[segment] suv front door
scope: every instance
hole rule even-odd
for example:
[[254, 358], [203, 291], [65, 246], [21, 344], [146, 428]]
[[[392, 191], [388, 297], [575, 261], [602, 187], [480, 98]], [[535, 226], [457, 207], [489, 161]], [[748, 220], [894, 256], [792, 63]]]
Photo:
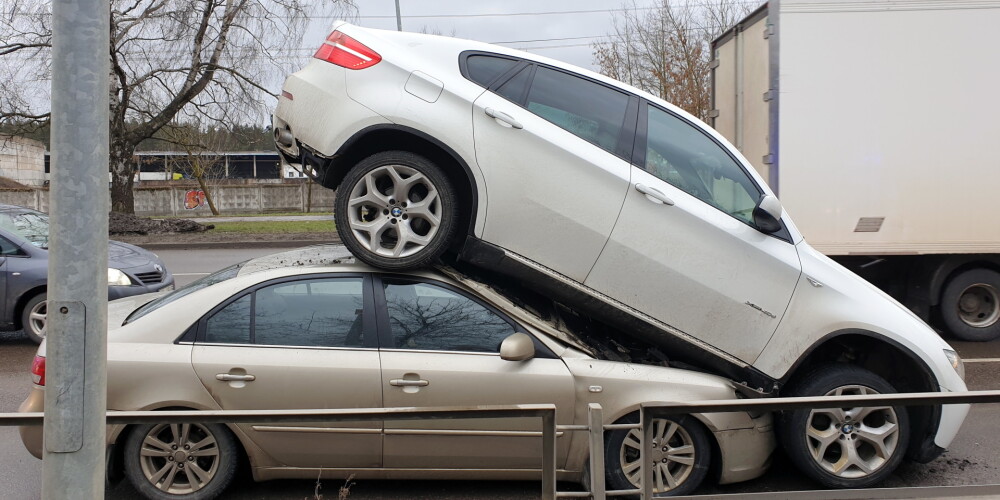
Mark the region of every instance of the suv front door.
[[774, 332], [790, 300], [801, 269], [797, 252], [783, 232], [767, 235], [753, 227], [752, 212], [763, 192], [738, 162], [719, 142], [690, 122], [663, 109], [646, 104], [640, 113], [635, 159], [638, 165], [632, 168], [631, 185], [620, 216], [609, 241], [585, 284], [752, 365]]

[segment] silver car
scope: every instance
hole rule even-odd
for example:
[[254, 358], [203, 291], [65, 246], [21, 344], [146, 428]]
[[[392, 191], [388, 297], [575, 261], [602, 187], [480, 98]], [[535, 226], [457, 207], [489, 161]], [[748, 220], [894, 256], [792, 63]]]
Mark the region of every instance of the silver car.
[[[598, 358], [596, 350], [566, 328], [557, 328], [477, 282], [436, 271], [385, 274], [368, 266], [330, 257], [330, 248], [319, 246], [252, 260], [223, 270], [167, 295], [130, 297], [109, 305], [108, 408], [115, 410], [193, 409], [198, 410], [418, 407], [555, 403], [558, 424], [586, 424], [588, 403], [602, 404], [606, 423], [637, 422], [638, 405], [649, 400], [715, 400], [736, 398], [733, 383], [715, 376], [667, 367], [616, 362]], [[166, 499], [197, 493], [201, 499], [219, 495], [231, 481], [241, 456], [248, 456], [255, 479], [336, 477], [440, 479], [538, 479], [541, 466], [541, 435], [536, 422], [524, 419], [491, 419], [240, 425], [145, 425], [108, 428], [110, 455], [138, 490], [149, 498]], [[655, 422], [656, 491], [677, 494], [693, 491], [713, 468], [722, 484], [756, 478], [766, 470], [775, 444], [771, 415], [739, 413], [697, 414]], [[605, 455], [609, 488], [633, 489], [639, 481], [639, 431], [626, 429], [607, 431]], [[588, 434], [568, 431], [557, 438], [559, 479], [582, 480], [588, 453]], [[44, 342], [34, 363], [35, 386], [20, 411], [41, 411], [44, 397]], [[42, 456], [41, 427], [22, 427], [22, 440], [34, 456]]]

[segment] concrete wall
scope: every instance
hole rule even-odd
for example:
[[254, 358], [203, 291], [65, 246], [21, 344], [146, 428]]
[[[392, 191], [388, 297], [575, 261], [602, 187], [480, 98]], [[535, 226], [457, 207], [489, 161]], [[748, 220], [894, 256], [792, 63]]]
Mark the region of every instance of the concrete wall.
[[[217, 186], [210, 190], [217, 208], [223, 214], [294, 212], [305, 211], [308, 197], [309, 185], [304, 183], [286, 184], [268, 184]], [[184, 185], [135, 189], [135, 211], [138, 216], [164, 216], [168, 215], [196, 217], [212, 216], [206, 201], [198, 195], [198, 186]], [[43, 211], [48, 211], [48, 190], [0, 190], [0, 203], [24, 206]], [[334, 191], [312, 183], [311, 211], [329, 211], [333, 209]]]
[[42, 142], [20, 137], [0, 136], [0, 175], [28, 186], [42, 187], [45, 179], [44, 164], [45, 147]]

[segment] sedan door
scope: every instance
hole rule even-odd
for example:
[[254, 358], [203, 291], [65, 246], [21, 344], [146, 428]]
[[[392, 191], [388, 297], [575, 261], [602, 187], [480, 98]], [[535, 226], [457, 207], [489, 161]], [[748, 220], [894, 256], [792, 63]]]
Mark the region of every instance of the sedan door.
[[[374, 317], [370, 303], [370, 281], [364, 277], [332, 275], [267, 283], [231, 299], [204, 318], [199, 325], [198, 341], [192, 350], [192, 363], [203, 384], [225, 410], [373, 408], [382, 408], [380, 368]], [[376, 468], [381, 466], [382, 421], [240, 424], [239, 428], [270, 456], [285, 466], [318, 468]]]
[[630, 165], [625, 159], [631, 150], [635, 118], [633, 109], [637, 102], [626, 94], [595, 81], [542, 66], [521, 65], [506, 79], [494, 84], [475, 101], [473, 111], [476, 158], [485, 179], [489, 200], [483, 235], [484, 240], [531, 259], [581, 283], [598, 257], [611, 232], [628, 187]]
[[[574, 379], [563, 362], [536, 340], [536, 357], [523, 361], [509, 361], [499, 358], [499, 344], [519, 329], [515, 323], [497, 311], [455, 289], [439, 283], [388, 279], [376, 288], [376, 300], [381, 304], [379, 314], [383, 369], [383, 392], [386, 407], [423, 407], [528, 404], [556, 404], [558, 424], [571, 424], [574, 416], [575, 388]], [[452, 419], [385, 422], [385, 467], [390, 468], [423, 469], [498, 469], [535, 472], [541, 468], [541, 427], [537, 418], [513, 418], [509, 419]], [[565, 463], [570, 436], [559, 436], [557, 440], [559, 467]]]
[[751, 214], [763, 191], [724, 147], [687, 120], [665, 110], [650, 105], [641, 111], [636, 156], [639, 166], [632, 169], [631, 187], [611, 238], [585, 284], [750, 364], [755, 360], [773, 334], [791, 298], [801, 268], [797, 252], [785, 230], [769, 235], [754, 228]]

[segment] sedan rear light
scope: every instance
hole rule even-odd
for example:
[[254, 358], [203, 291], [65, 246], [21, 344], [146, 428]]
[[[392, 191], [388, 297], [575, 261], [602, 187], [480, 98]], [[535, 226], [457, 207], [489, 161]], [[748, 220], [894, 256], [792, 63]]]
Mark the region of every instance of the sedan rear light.
[[45, 357], [36, 355], [33, 360], [31, 370], [34, 385], [45, 386]]
[[377, 53], [354, 39], [339, 31], [334, 31], [317, 51], [314, 57], [348, 69], [357, 70], [371, 67], [381, 61], [381, 56]]

